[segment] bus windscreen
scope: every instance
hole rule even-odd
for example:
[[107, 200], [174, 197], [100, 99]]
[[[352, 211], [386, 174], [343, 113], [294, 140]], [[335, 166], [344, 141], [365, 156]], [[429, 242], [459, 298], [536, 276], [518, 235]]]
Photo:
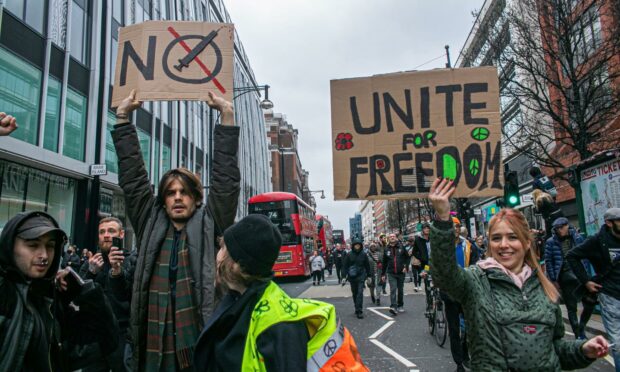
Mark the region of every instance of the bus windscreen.
[[282, 236], [282, 245], [291, 245], [300, 243], [299, 236], [296, 234], [292, 219], [291, 218], [291, 214], [297, 213], [294, 201], [290, 200], [249, 204], [249, 213], [254, 214], [261, 214], [266, 215], [279, 230]]

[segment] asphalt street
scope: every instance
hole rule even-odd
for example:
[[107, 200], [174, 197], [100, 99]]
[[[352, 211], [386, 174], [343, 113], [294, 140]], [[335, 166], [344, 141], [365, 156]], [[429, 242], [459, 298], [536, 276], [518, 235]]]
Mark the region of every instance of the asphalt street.
[[[348, 283], [345, 287], [338, 284], [335, 278], [326, 277], [326, 283], [314, 287], [311, 280], [300, 281], [278, 280], [282, 288], [291, 296], [317, 299], [333, 304], [336, 308], [338, 315], [353, 335], [365, 364], [373, 371], [453, 371], [457, 368], [452, 359], [448, 340], [442, 348], [436, 344], [434, 337], [429, 334], [426, 318], [424, 316], [424, 292], [414, 293], [413, 283], [405, 282], [404, 313], [393, 316], [388, 312], [389, 296], [383, 295], [381, 306], [371, 305], [368, 289], [365, 290], [364, 305], [364, 319], [356, 319], [353, 304]], [[606, 360], [599, 360], [585, 371], [614, 371], [613, 366]]]

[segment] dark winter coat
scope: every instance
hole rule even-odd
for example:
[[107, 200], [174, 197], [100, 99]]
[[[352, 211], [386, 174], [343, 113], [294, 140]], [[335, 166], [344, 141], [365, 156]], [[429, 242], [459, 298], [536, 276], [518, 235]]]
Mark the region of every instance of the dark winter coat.
[[[573, 271], [581, 283], [584, 284], [588, 281], [592, 280], [602, 285], [601, 292], [620, 300], [620, 240], [613, 236], [608, 228], [605, 224], [597, 234], [588, 238], [581, 244], [568, 252], [566, 259], [569, 263]], [[592, 265], [597, 275], [593, 278], [590, 277], [579, 261], [583, 259], [588, 259]]]
[[413, 256], [419, 260], [420, 260], [422, 267], [429, 265], [429, 259], [427, 247], [427, 240], [420, 236], [416, 236], [415, 238], [413, 252]]
[[[162, 245], [171, 222], [163, 207], [153, 194], [148, 176], [143, 160], [135, 127], [129, 123], [116, 125], [112, 133], [119, 164], [119, 183], [124, 192], [127, 212], [137, 238], [138, 257], [134, 275], [130, 325], [131, 336], [134, 343], [134, 369], [142, 369], [145, 360], [149, 286]], [[212, 182], [206, 203], [199, 206], [185, 226], [186, 234], [186, 246], [189, 252], [190, 273], [193, 286], [192, 295], [200, 315], [198, 327], [202, 328], [213, 311], [215, 304], [214, 281], [215, 277], [216, 238], [228, 227], [233, 224], [238, 205], [240, 175], [237, 162], [239, 127], [215, 126], [214, 135]]]
[[504, 273], [497, 269], [482, 270], [478, 265], [462, 269], [457, 265], [454, 247], [454, 233], [452, 221], [436, 221], [431, 228], [431, 255], [433, 279], [441, 291], [448, 294], [462, 305], [467, 326], [467, 343], [471, 359], [471, 370], [476, 371], [550, 371], [559, 371], [563, 369], [586, 368], [592, 361], [583, 355], [581, 347], [585, 340], [565, 340], [562, 314], [558, 305], [550, 302], [543, 290], [542, 286], [535, 273], [525, 281], [522, 290]]
[[[557, 282], [563, 266], [564, 264], [564, 255], [562, 249], [562, 242], [554, 230], [553, 236], [546, 241], [545, 251], [545, 255], [544, 257], [547, 277], [552, 281]], [[573, 248], [584, 242], [584, 238], [572, 227], [569, 227], [569, 234], [568, 239], [571, 239]]]
[[65, 253], [62, 264], [61, 263], [62, 268], [64, 268], [68, 266], [72, 267], [74, 270], [78, 271], [80, 267], [81, 263], [80, 256], [74, 253], [73, 254]]
[[[343, 272], [345, 277], [350, 281], [359, 281], [364, 280], [371, 275], [371, 268], [369, 262], [368, 256], [362, 248], [358, 251], [353, 249], [345, 256], [343, 264]], [[351, 266], [356, 266], [357, 275], [354, 278], [349, 275]]]
[[[53, 281], [59, 267], [64, 242], [56, 244], [54, 257], [49, 269], [43, 279], [28, 280], [16, 266], [13, 253], [17, 227], [30, 216], [34, 214], [48, 215], [42, 212], [24, 212], [11, 219], [4, 227], [0, 240], [0, 371], [19, 371], [26, 370], [49, 371], [71, 371], [82, 367], [82, 358], [75, 354], [76, 346], [99, 342], [105, 355], [118, 346], [117, 328], [113, 313], [100, 288], [90, 283], [74, 298], [68, 298], [54, 289]], [[68, 306], [72, 300], [76, 307]]]
[[390, 274], [394, 275], [403, 273], [403, 270], [406, 268], [410, 261], [410, 257], [407, 251], [399, 241], [397, 245], [393, 246], [389, 244], [385, 247], [382, 263], [382, 275]]

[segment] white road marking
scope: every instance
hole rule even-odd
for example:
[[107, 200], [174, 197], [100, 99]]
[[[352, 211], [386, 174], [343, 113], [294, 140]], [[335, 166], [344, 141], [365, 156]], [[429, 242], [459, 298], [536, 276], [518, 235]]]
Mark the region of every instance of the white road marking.
[[379, 341], [375, 339], [370, 339], [370, 341], [389, 354], [408, 368], [416, 368], [417, 366], [413, 363], [394, 351], [390, 348]]
[[565, 331], [565, 334], [569, 335], [574, 336], [574, 333], [568, 332], [570, 331]]
[[386, 319], [391, 321], [394, 320], [393, 318], [386, 315], [376, 310], [382, 310], [389, 309], [389, 307], [369, 307], [368, 310]]
[[394, 321], [393, 320], [388, 322], [378, 330], [370, 336], [369, 335], [369, 339], [374, 339], [378, 337], [380, 335], [388, 328], [393, 324], [396, 322]]

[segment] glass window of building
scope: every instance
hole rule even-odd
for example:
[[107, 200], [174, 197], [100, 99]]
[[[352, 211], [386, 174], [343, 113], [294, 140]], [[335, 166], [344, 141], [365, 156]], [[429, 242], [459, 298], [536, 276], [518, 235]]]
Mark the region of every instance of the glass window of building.
[[106, 142], [105, 160], [108, 171], [118, 173], [118, 167], [116, 151], [114, 146], [112, 137], [111, 132], [116, 121], [115, 114], [109, 111], [108, 110], [107, 119]]
[[140, 23], [144, 21], [152, 19], [152, 11], [153, 7], [152, 0], [135, 0], [135, 24]]
[[151, 138], [149, 134], [142, 130], [138, 128], [137, 132], [143, 158], [147, 172], [150, 177], [150, 164], [151, 142]]
[[47, 212], [55, 218], [66, 232], [70, 233], [72, 224], [74, 206], [75, 182], [71, 179], [5, 161], [0, 160], [0, 179], [2, 183], [0, 190], [0, 232], [10, 218], [23, 211], [39, 210]]
[[45, 125], [43, 143], [44, 148], [56, 152], [58, 151], [58, 144], [60, 116], [60, 106], [61, 86], [61, 82], [53, 77], [49, 76], [48, 83], [48, 89], [46, 101], [46, 106]]
[[0, 106], [3, 112], [6, 112], [14, 116], [19, 124], [19, 129], [12, 134], [13, 137], [32, 144], [36, 144], [38, 133], [38, 121], [41, 84], [42, 74], [40, 70], [19, 58], [12, 53], [4, 49], [0, 48]]
[[26, 168], [0, 160], [0, 174], [2, 182], [2, 187], [0, 190], [0, 229], [2, 229], [8, 220], [18, 213], [23, 211], [25, 190], [26, 186], [27, 173]]
[[112, 13], [113, 19], [117, 21], [117, 23], [123, 25], [124, 19], [123, 14], [124, 16], [124, 9], [125, 1], [123, 0], [113, 0], [112, 3]]
[[67, 96], [65, 122], [63, 148], [63, 155], [67, 156], [80, 161], [84, 161], [85, 142], [87, 115], [87, 98], [71, 88], [67, 89]]
[[162, 175], [166, 172], [171, 169], [171, 150], [170, 146], [164, 145], [162, 147], [162, 154], [161, 158], [162, 164]]
[[48, 0], [5, 0], [5, 6], [10, 12], [30, 26], [32, 28], [41, 34], [45, 34], [45, 19], [46, 19]]
[[86, 0], [72, 0], [71, 5], [71, 30], [70, 53], [72, 57], [84, 65], [88, 65], [89, 44], [89, 27], [90, 21], [88, 3]]
[[159, 181], [160, 176], [159, 172], [160, 162], [161, 156], [159, 156], [160, 146], [160, 142], [159, 140], [155, 140], [155, 153], [153, 158], [154, 160], [154, 172], [153, 183], [157, 185]]
[[55, 175], [50, 175], [49, 180], [49, 187], [48, 196], [46, 204], [46, 211], [56, 219], [61, 227], [70, 235], [73, 220], [75, 193], [75, 182], [71, 179]]

